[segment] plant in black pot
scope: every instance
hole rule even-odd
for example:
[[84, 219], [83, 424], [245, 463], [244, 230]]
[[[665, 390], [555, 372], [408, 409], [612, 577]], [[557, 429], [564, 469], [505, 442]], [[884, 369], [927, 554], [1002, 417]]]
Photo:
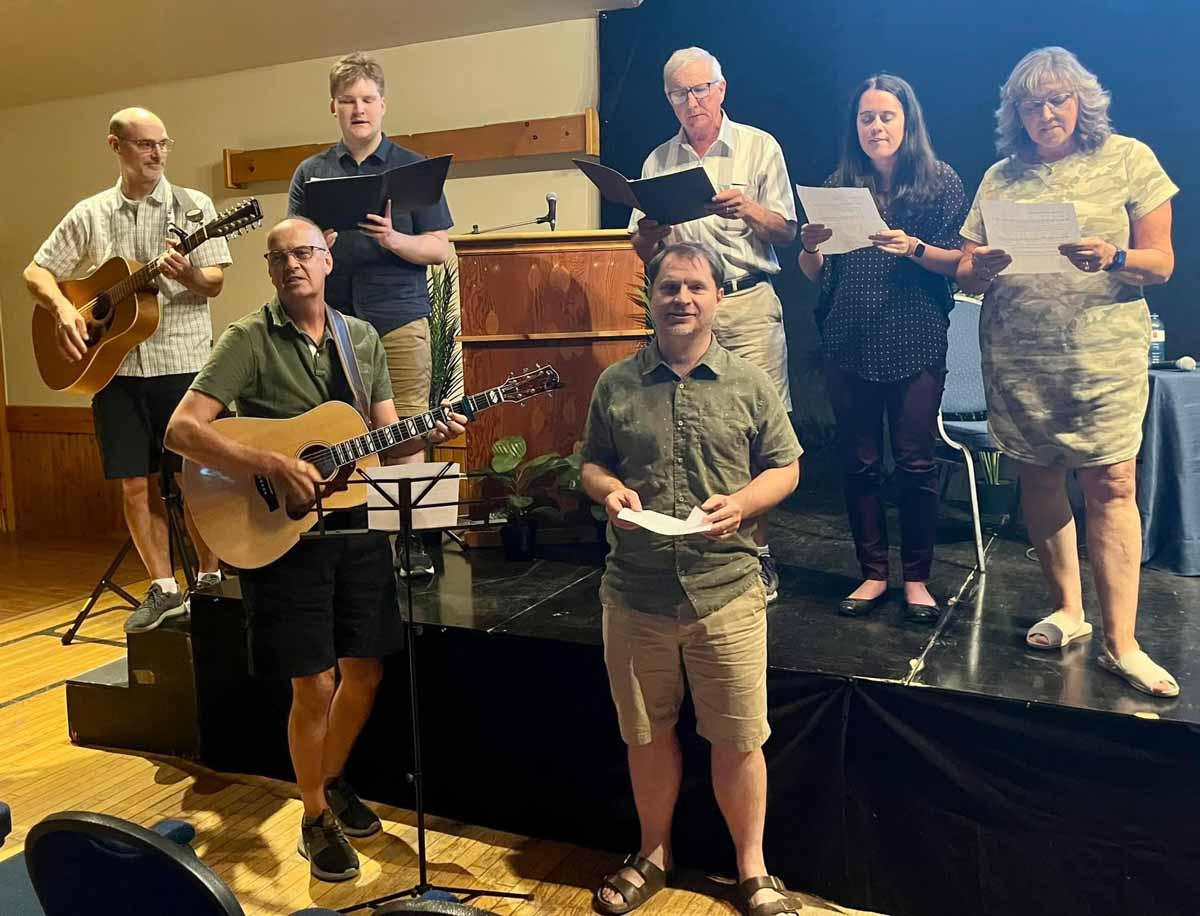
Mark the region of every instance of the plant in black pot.
[[513, 560], [528, 560], [534, 557], [539, 517], [559, 517], [560, 511], [549, 498], [550, 489], [556, 482], [558, 473], [569, 466], [568, 462], [556, 453], [546, 453], [526, 460], [527, 444], [523, 436], [515, 435], [496, 440], [492, 445], [492, 456], [486, 475], [498, 484], [504, 495], [503, 512], [508, 521], [501, 529], [501, 538], [506, 558]]
[[992, 450], [981, 450], [978, 455], [983, 474], [979, 492], [980, 515], [991, 517], [999, 517], [1002, 525], [1012, 515], [1016, 505], [1016, 482], [1011, 479], [1002, 479], [1001, 474], [1001, 452]]

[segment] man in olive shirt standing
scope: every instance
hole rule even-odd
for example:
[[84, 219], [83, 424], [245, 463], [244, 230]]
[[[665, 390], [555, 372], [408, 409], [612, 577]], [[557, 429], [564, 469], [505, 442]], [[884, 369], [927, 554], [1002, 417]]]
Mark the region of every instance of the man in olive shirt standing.
[[[431, 370], [428, 318], [430, 311], [426, 274], [428, 265], [445, 263], [450, 253], [448, 229], [454, 224], [444, 196], [432, 206], [410, 211], [393, 210], [389, 201], [384, 215], [366, 214], [359, 230], [340, 232], [325, 231], [326, 242], [337, 264], [327, 286], [327, 299], [333, 307], [369, 322], [380, 335], [388, 365], [396, 411], [403, 418], [428, 411]], [[305, 184], [311, 180], [379, 173], [422, 160], [423, 156], [391, 142], [382, 132], [382, 118], [386, 111], [384, 71], [376, 60], [357, 51], [338, 60], [329, 72], [330, 108], [341, 130], [342, 141], [298, 165], [289, 190], [289, 215], [310, 217], [305, 198]], [[419, 538], [410, 543], [410, 560], [414, 574], [431, 574], [434, 568]], [[418, 451], [407, 460], [423, 460]]]
[[[646, 265], [657, 337], [645, 350], [605, 370], [594, 389], [584, 439], [582, 480], [587, 493], [609, 512], [611, 549], [601, 587], [606, 665], [628, 759], [642, 836], [639, 853], [597, 890], [596, 903], [604, 912], [622, 912], [661, 889], [671, 862], [670, 826], [682, 774], [675, 724], [684, 689], [680, 658], [694, 697], [699, 733], [712, 743], [713, 789], [737, 850], [740, 889], [749, 912], [788, 913], [780, 883], [767, 875], [762, 849], [767, 773], [761, 747], [769, 734], [766, 715], [766, 599], [752, 533], [753, 521], [790, 494], [798, 484], [800, 448], [776, 388], [763, 371], [723, 349], [711, 333], [725, 275], [718, 255], [702, 242], [669, 245]], [[617, 517], [621, 509], [648, 509], [683, 519], [698, 505], [712, 528], [705, 534], [674, 538], [656, 535]]]
[[[299, 850], [309, 860], [313, 877], [329, 881], [347, 880], [358, 875], [358, 858], [344, 836], [369, 837], [382, 829], [379, 819], [359, 798], [341, 774], [356, 738], [370, 713], [383, 670], [381, 658], [399, 646], [399, 616], [387, 537], [381, 532], [356, 537], [303, 540], [279, 559], [259, 569], [241, 571], [240, 580], [249, 615], [253, 667], [257, 675], [290, 678], [293, 695], [288, 726], [289, 748], [304, 808]], [[294, 416], [332, 399], [354, 402], [327, 320], [325, 282], [334, 265], [318, 226], [303, 218], [291, 218], [280, 223], [268, 234], [266, 259], [277, 298], [228, 327], [172, 417], [165, 434], [168, 447], [187, 458], [232, 475], [267, 475], [285, 505], [306, 505], [314, 500], [314, 485], [322, 480], [313, 466], [293, 455], [253, 448], [223, 436], [212, 422], [235, 400], [241, 415], [280, 419]], [[349, 337], [369, 400], [373, 427], [397, 422], [382, 344], [375, 330], [364, 321], [347, 317]], [[326, 515], [329, 529], [366, 529], [367, 509], [360, 507]], [[436, 443], [463, 432], [464, 416], [448, 426], [439, 423], [428, 439]], [[381, 454], [387, 464], [425, 445], [417, 438]]]

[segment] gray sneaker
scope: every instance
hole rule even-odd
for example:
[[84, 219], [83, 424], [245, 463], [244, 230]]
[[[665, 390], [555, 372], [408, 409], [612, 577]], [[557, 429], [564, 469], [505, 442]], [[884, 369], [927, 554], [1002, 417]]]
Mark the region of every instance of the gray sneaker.
[[778, 598], [779, 576], [772, 556], [768, 555], [760, 555], [760, 577], [762, 581], [767, 603], [774, 602]]
[[126, 621], [124, 627], [125, 633], [134, 633], [147, 632], [156, 628], [168, 619], [181, 616], [188, 612], [185, 597], [180, 589], [167, 594], [158, 584], [153, 584], [139, 606], [134, 610]]
[[223, 576], [219, 571], [214, 573], [204, 573], [197, 575], [195, 589], [198, 590], [218, 585], [223, 580]]
[[326, 809], [319, 817], [312, 821], [302, 816], [301, 834], [298, 845], [298, 853], [310, 862], [310, 871], [313, 877], [328, 882], [346, 881], [359, 875], [359, 861], [355, 852], [346, 839], [332, 812]]
[[403, 537], [397, 536], [395, 544], [395, 566], [401, 578], [425, 576], [434, 574], [435, 570], [434, 564], [420, 537], [414, 535], [409, 538], [409, 567], [404, 566], [404, 553], [405, 547]]

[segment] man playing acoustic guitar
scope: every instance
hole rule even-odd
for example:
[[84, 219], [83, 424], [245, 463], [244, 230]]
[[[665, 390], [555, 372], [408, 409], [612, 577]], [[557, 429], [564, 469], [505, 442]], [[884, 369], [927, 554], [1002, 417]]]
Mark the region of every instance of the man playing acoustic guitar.
[[[383, 670], [381, 658], [399, 646], [400, 632], [392, 560], [386, 534], [374, 532], [349, 538], [305, 539], [267, 566], [240, 571], [242, 593], [250, 615], [252, 661], [256, 674], [291, 678], [293, 696], [288, 725], [289, 748], [304, 807], [299, 850], [310, 861], [312, 876], [329, 882], [350, 879], [358, 874], [358, 858], [344, 836], [369, 837], [381, 829], [379, 818], [363, 804], [341, 774], [357, 736], [369, 715]], [[228, 327], [172, 417], [167, 430], [167, 446], [193, 461], [230, 475], [260, 475], [269, 479], [282, 507], [310, 506], [320, 475], [311, 464], [292, 455], [251, 447], [222, 434], [212, 421], [234, 400], [240, 416], [289, 419], [333, 399], [355, 403], [354, 386], [347, 378], [356, 363], [373, 428], [397, 423], [385, 352], [378, 334], [368, 322], [348, 316], [339, 355], [338, 328], [329, 326], [324, 284], [334, 265], [320, 228], [303, 217], [281, 221], [268, 235], [266, 259], [277, 298]], [[325, 522], [330, 529], [366, 529], [366, 506], [328, 513]], [[449, 425], [438, 422], [427, 438], [435, 444], [462, 433], [467, 418], [452, 412]], [[414, 437], [382, 453], [388, 464], [424, 448], [426, 440]]]
[[[126, 357], [113, 380], [93, 397], [92, 411], [106, 479], [121, 480], [124, 514], [130, 535], [154, 583], [125, 624], [127, 633], [153, 629], [166, 619], [185, 613], [186, 605], [173, 574], [169, 554], [168, 521], [157, 478], [163, 458], [162, 439], [169, 417], [212, 347], [212, 324], [207, 300], [221, 293], [224, 270], [232, 261], [224, 238], [211, 239], [185, 257], [171, 250], [170, 226], [186, 227], [189, 213], [199, 208], [204, 223], [217, 217], [211, 199], [198, 191], [171, 186], [163, 172], [172, 143], [160, 118], [143, 108], [120, 110], [111, 117], [107, 142], [119, 160], [120, 178], [115, 186], [77, 203], [47, 238], [23, 273], [25, 282], [39, 305], [56, 318], [58, 348], [72, 362], [84, 358], [88, 328], [78, 309], [62, 294], [56, 281], [81, 276], [115, 255], [146, 263], [161, 257], [161, 272], [157, 282], [161, 319], [156, 332]], [[217, 559], [199, 538], [189, 520], [189, 531], [198, 553], [201, 585], [219, 579]]]

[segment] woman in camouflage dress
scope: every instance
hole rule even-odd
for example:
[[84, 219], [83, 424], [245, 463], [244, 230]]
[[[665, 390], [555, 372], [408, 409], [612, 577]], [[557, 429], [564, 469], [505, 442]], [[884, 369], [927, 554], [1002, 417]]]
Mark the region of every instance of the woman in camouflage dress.
[[[1024, 516], [1050, 590], [1053, 612], [1028, 630], [1027, 643], [1037, 649], [1058, 649], [1092, 632], [1084, 617], [1076, 531], [1065, 488], [1066, 473], [1074, 470], [1086, 500], [1088, 550], [1101, 607], [1105, 647], [1098, 662], [1145, 693], [1167, 697], [1179, 694], [1175, 679], [1141, 650], [1135, 636], [1141, 549], [1140, 520], [1135, 500], [1135, 467], [1148, 395], [1147, 358], [1151, 322], [1141, 287], [1168, 281], [1174, 267], [1170, 200], [1178, 190], [1145, 143], [1113, 133], [1108, 117], [1109, 95], [1068, 50], [1051, 46], [1031, 52], [1017, 64], [1001, 91], [997, 147], [1004, 157], [986, 172], [962, 231], [966, 243], [956, 279], [967, 292], [985, 292], [980, 331], [990, 430], [1003, 452], [1019, 462]], [[1011, 256], [988, 245], [980, 201], [1074, 202], [1083, 241], [1058, 248], [1073, 268], [1069, 273], [1010, 274]]]

